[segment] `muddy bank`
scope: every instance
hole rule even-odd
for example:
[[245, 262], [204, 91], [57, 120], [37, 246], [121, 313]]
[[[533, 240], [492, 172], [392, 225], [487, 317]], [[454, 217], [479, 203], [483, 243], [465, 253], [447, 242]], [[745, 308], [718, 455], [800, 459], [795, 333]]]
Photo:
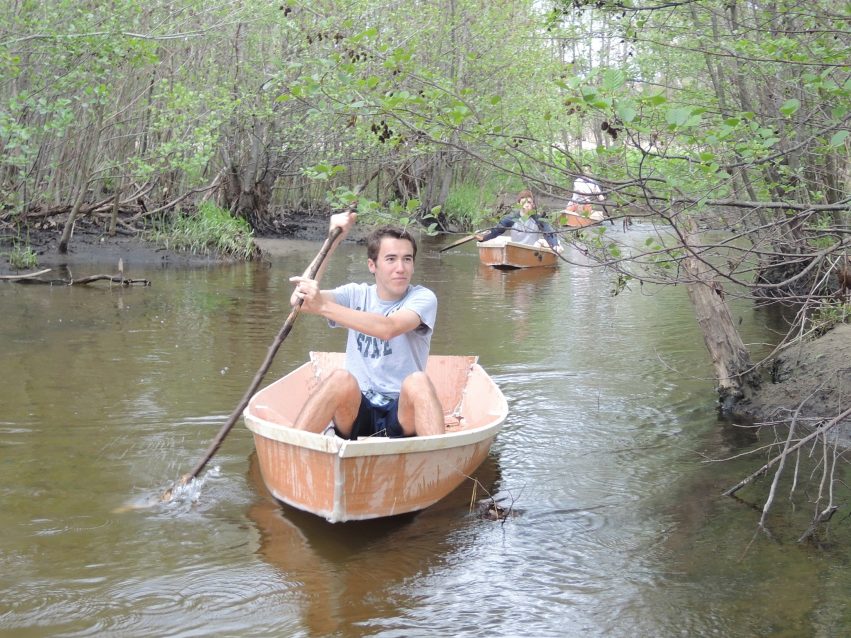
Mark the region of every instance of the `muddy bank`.
[[[809, 429], [838, 415], [851, 406], [851, 324], [840, 324], [817, 339], [794, 344], [778, 355], [765, 373], [761, 387], [749, 398], [734, 408], [734, 415], [743, 420], [759, 422], [789, 421], [801, 405], [798, 422]], [[851, 445], [851, 419], [846, 419], [834, 428], [834, 434], [838, 435], [846, 446]]]
[[[202, 255], [166, 249], [146, 240], [139, 234], [132, 234], [124, 230], [110, 237], [100, 225], [84, 219], [77, 222], [65, 254], [59, 253], [58, 246], [61, 235], [61, 228], [42, 228], [34, 226], [20, 232], [20, 246], [28, 246], [36, 256], [37, 266], [32, 270], [65, 268], [85, 264], [102, 264], [109, 273], [115, 271], [120, 258], [127, 273], [135, 265], [189, 266], [202, 265], [221, 262], [221, 258], [214, 255]], [[18, 240], [7, 228], [0, 240], [0, 275], [19, 274], [9, 263], [9, 254]]]
[[[66, 254], [59, 254], [58, 246], [62, 231], [61, 220], [36, 224], [24, 229], [5, 228], [0, 235], [0, 275], [14, 275], [20, 272], [10, 267], [8, 256], [17, 241], [22, 245], [28, 245], [37, 257], [37, 266], [31, 270], [50, 268], [63, 268], [84, 264], [103, 264], [106, 271], [113, 272], [121, 259], [125, 272], [132, 272], [133, 266], [194, 267], [226, 263], [230, 260], [226, 257], [215, 253], [203, 254], [165, 248], [144, 239], [141, 231], [134, 233], [124, 230], [111, 237], [107, 234], [103, 223], [84, 218], [76, 222], [74, 231]], [[273, 237], [315, 242], [320, 241], [327, 235], [328, 216], [312, 215], [292, 215], [278, 219], [275, 226], [277, 233]], [[258, 259], [263, 257], [263, 238], [258, 238]]]

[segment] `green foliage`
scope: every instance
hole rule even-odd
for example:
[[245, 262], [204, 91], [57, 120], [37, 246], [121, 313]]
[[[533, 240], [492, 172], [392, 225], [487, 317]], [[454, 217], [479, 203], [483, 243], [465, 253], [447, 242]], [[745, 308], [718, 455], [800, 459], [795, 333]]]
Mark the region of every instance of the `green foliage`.
[[209, 202], [200, 205], [194, 215], [179, 214], [169, 220], [165, 220], [147, 234], [147, 238], [169, 249], [182, 250], [197, 254], [207, 255], [214, 253], [244, 260], [252, 258], [256, 251], [253, 241], [253, 232], [246, 220], [233, 218], [227, 211]]
[[163, 83], [154, 95], [154, 107], [151, 112], [151, 132], [157, 135], [159, 142], [151, 152], [144, 156], [136, 156], [133, 160], [134, 172], [141, 181], [170, 170], [180, 171], [189, 186], [200, 182], [220, 143], [220, 132], [225, 114], [233, 108], [234, 104], [221, 87], [195, 87], [182, 83]]
[[622, 293], [628, 286], [629, 282], [633, 279], [631, 276], [621, 273], [617, 273], [611, 289], [610, 290], [609, 294], [614, 297]]
[[485, 220], [492, 215], [491, 210], [498, 194], [493, 188], [483, 187], [478, 184], [463, 182], [452, 187], [443, 208], [446, 217], [466, 229], [472, 230], [481, 228]]
[[16, 242], [8, 255], [8, 262], [13, 269], [21, 270], [35, 268], [38, 264], [38, 256], [29, 244], [23, 244]]
[[[610, 197], [664, 221], [681, 201], [677, 214], [694, 215], [704, 199], [743, 198], [823, 205], [847, 198], [847, 117], [851, 109], [846, 40], [823, 0], [816, 0], [813, 12], [797, 12], [792, 4], [752, 5], [733, 19], [728, 6], [715, 0], [635, 11], [630, 3], [603, 2], [501, 3], [462, 0], [427, 3], [405, 0], [391, 13], [378, 0], [326, 3], [298, 0], [272, 4], [255, 0], [217, 5], [190, 0], [163, 13], [133, 0], [97, 4], [59, 0], [47, 3], [25, 1], [0, 8], [0, 124], [0, 191], [9, 210], [72, 200], [86, 176], [92, 202], [119, 185], [138, 184], [148, 199], [163, 202], [224, 176], [238, 176], [236, 188], [250, 188], [264, 178], [274, 197], [313, 206], [326, 194], [335, 209], [351, 201], [356, 183], [381, 168], [364, 193], [357, 194], [361, 216], [408, 223], [425, 218], [438, 204], [447, 218], [473, 228], [489, 215], [500, 188], [477, 185], [477, 174], [514, 175], [511, 191], [532, 184], [553, 192], [569, 187], [568, 174], [587, 163], [597, 175], [619, 184]], [[765, 221], [784, 221], [787, 212], [776, 206], [760, 212]], [[447, 202], [437, 201], [447, 179], [452, 181]]]
[[828, 332], [835, 326], [839, 324], [851, 322], [851, 303], [829, 302], [820, 305], [816, 311], [810, 316], [809, 321], [812, 330], [815, 336], [820, 336]]
[[326, 181], [330, 180], [339, 173], [345, 172], [345, 167], [341, 165], [333, 165], [324, 161], [312, 166], [303, 167], [302, 171], [307, 177], [315, 180]]

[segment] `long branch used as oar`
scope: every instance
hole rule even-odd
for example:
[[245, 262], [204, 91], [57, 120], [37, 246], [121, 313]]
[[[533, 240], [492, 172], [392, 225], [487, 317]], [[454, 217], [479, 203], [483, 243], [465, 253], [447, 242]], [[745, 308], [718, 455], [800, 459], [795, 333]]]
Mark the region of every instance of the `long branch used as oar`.
[[458, 246], [473, 240], [477, 238], [477, 234], [471, 234], [460, 239], [442, 248], [437, 252], [441, 253]]
[[[177, 483], [165, 491], [161, 498], [162, 502], [170, 500], [176, 487], [184, 486], [199, 474], [216, 452], [233, 426], [239, 418], [267, 372], [279, 347], [290, 332], [298, 316], [304, 300], [299, 298], [269, 348], [266, 357], [250, 385], [224, 425], [222, 426], [203, 457], [190, 472], [182, 476]], [[334, 243], [343, 230], [339, 226], [330, 231], [321, 248], [308, 269], [306, 277], [311, 279], [315, 277]]]

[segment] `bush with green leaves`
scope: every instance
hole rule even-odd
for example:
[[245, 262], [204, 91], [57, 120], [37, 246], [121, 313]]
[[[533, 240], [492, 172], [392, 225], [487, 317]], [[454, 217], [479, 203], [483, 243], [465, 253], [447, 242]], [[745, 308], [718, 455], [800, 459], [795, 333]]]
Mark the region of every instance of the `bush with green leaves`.
[[518, 191], [525, 187], [519, 180], [516, 184], [498, 184], [494, 178], [481, 183], [475, 183], [467, 181], [455, 184], [450, 191], [442, 210], [448, 219], [468, 229], [478, 229], [488, 225], [489, 220], [495, 217], [501, 193]]
[[16, 242], [8, 256], [8, 261], [11, 267], [18, 270], [29, 269], [36, 267], [38, 263], [37, 255], [29, 244], [23, 245]]

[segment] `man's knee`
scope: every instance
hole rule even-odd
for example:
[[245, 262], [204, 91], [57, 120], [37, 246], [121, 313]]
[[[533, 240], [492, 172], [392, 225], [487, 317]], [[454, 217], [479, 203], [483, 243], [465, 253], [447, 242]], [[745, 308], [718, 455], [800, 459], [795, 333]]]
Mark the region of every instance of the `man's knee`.
[[433, 390], [433, 384], [425, 372], [417, 371], [406, 377], [401, 386], [401, 392], [408, 393], [412, 392], [416, 395], [424, 391]]
[[316, 393], [328, 397], [342, 398], [349, 396], [359, 395], [360, 391], [358, 383], [355, 377], [345, 369], [338, 368], [331, 371], [328, 375], [321, 383]]

